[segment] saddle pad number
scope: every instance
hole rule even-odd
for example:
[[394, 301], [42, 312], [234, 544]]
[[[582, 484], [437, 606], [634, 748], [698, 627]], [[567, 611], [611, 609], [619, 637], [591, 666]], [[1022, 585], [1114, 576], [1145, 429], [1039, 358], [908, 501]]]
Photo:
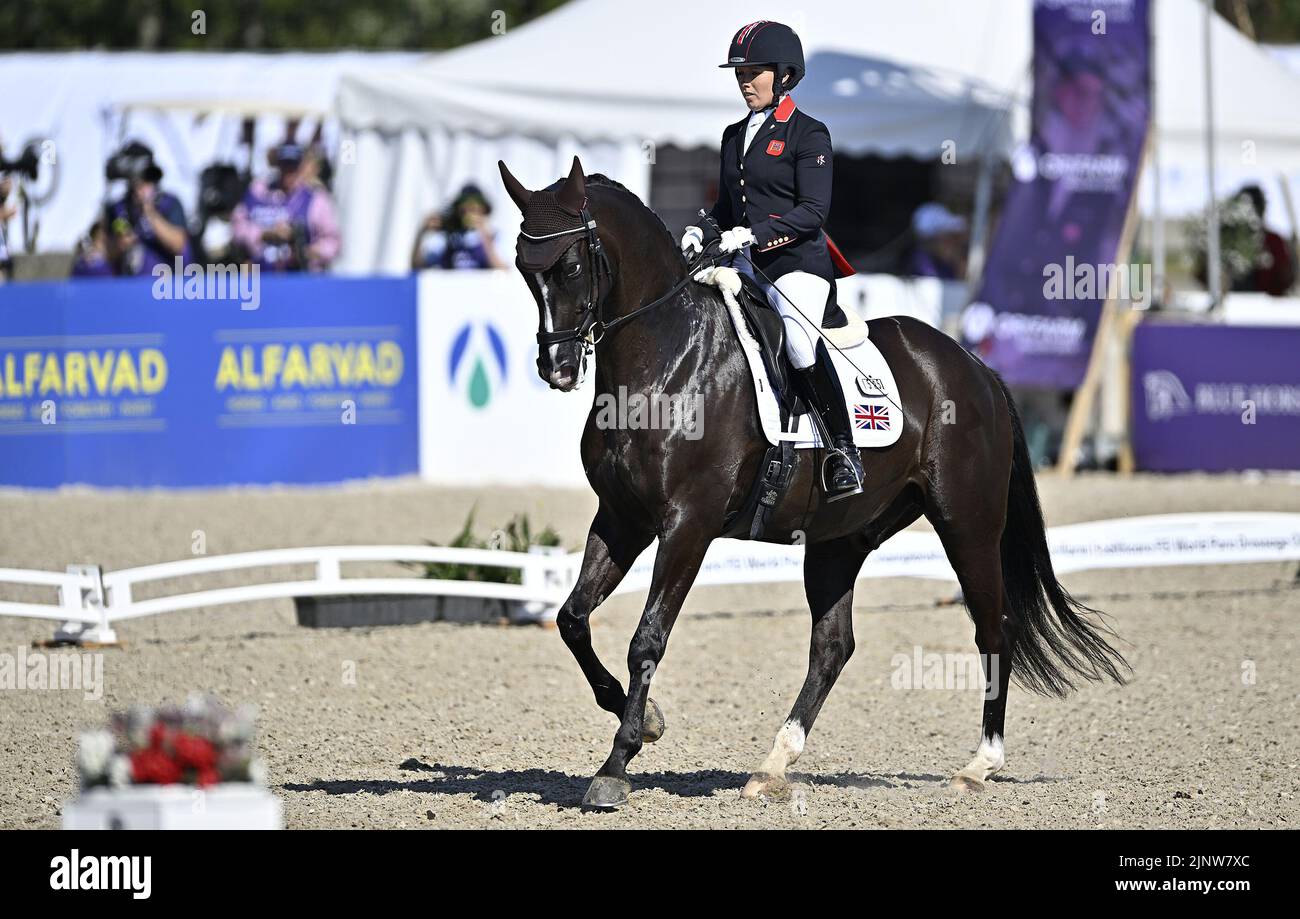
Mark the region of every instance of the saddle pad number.
[[766, 149], [767, 154], [775, 156], [780, 155], [783, 151], [785, 144], [783, 141], [777, 140], [771, 140]]

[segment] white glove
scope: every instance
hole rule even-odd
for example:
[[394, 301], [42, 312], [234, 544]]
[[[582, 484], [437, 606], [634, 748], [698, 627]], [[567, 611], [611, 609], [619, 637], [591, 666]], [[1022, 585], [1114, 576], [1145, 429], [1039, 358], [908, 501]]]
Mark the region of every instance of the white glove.
[[722, 233], [720, 251], [725, 254], [734, 252], [753, 244], [755, 239], [750, 228], [746, 227], [737, 227]]
[[687, 226], [683, 235], [680, 244], [681, 251], [689, 257], [693, 254], [697, 255], [702, 252], [702, 230], [696, 226]]

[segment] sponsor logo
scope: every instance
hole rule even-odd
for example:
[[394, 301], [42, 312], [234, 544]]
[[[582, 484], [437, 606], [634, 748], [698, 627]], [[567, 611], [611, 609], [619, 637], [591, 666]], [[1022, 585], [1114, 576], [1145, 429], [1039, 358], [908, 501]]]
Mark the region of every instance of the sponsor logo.
[[1195, 383], [1190, 394], [1178, 376], [1172, 371], [1160, 369], [1146, 372], [1142, 378], [1147, 419], [1151, 421], [1165, 421], [1185, 415], [1238, 415], [1248, 403], [1258, 415], [1300, 417], [1300, 386], [1276, 383], [1256, 383], [1209, 381]]
[[1080, 354], [1086, 342], [1087, 320], [1078, 316], [1054, 316], [1005, 312], [1000, 314], [987, 303], [974, 302], [964, 311], [961, 323], [962, 333], [966, 340], [974, 344], [983, 344], [990, 340], [1011, 341], [1020, 352], [1027, 355], [1055, 355], [1070, 356]]
[[505, 384], [507, 376], [506, 347], [504, 337], [490, 322], [467, 322], [454, 334], [448, 357], [448, 378], [452, 390], [463, 395], [474, 409], [484, 409], [492, 400], [494, 391]]
[[1143, 378], [1147, 418], [1153, 421], [1161, 421], [1189, 413], [1191, 409], [1191, 401], [1179, 378], [1168, 370], [1156, 370], [1144, 373]]

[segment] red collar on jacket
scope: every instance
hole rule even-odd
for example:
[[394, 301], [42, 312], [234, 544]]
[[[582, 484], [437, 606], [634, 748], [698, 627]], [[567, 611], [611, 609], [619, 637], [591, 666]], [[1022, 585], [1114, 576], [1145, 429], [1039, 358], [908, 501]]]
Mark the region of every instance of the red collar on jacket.
[[788, 121], [795, 110], [796, 106], [794, 98], [790, 95], [786, 94], [782, 98], [775, 111], [774, 117], [777, 122], [783, 123]]

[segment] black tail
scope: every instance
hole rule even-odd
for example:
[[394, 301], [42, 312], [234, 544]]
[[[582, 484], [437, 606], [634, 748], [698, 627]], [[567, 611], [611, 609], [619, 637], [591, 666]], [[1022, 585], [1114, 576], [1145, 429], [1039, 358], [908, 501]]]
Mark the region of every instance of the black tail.
[[1126, 672], [1132, 670], [1121, 654], [1108, 644], [1102, 634], [1115, 634], [1103, 624], [1089, 621], [1102, 615], [1074, 599], [1058, 582], [1052, 565], [1034, 474], [1017, 408], [1004, 382], [994, 373], [1006, 399], [1012, 422], [1014, 442], [1006, 525], [1000, 542], [1006, 610], [1014, 633], [1013, 676], [1023, 688], [1044, 695], [1063, 696], [1074, 688], [1073, 675], [1095, 682], [1108, 678], [1124, 684]]

